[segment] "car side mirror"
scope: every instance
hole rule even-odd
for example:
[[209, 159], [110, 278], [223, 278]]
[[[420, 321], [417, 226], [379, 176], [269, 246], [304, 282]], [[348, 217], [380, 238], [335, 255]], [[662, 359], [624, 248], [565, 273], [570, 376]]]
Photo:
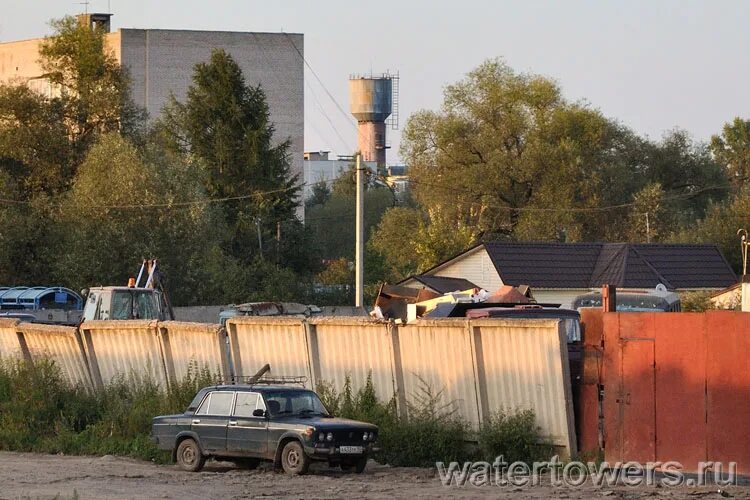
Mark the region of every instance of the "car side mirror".
[[265, 416], [265, 411], [262, 409], [255, 409], [252, 415], [255, 417], [261, 417]]

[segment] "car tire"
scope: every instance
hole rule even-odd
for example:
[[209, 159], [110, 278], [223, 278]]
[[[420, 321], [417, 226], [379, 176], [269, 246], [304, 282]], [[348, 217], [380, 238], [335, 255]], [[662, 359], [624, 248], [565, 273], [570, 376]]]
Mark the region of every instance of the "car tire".
[[354, 469], [357, 474], [359, 474], [363, 473], [366, 467], [368, 461], [367, 457], [364, 457], [360, 458], [355, 462]]
[[290, 441], [283, 448], [281, 456], [281, 464], [283, 469], [287, 474], [294, 475], [302, 475], [307, 473], [311, 459], [306, 455], [302, 446], [298, 441]]
[[198, 472], [203, 468], [206, 459], [203, 455], [197, 443], [192, 439], [186, 439], [181, 441], [176, 450], [176, 459], [177, 463], [183, 470], [191, 472]]
[[243, 459], [237, 459], [233, 460], [236, 466], [243, 469], [249, 470], [253, 470], [257, 468], [260, 464], [261, 460], [257, 458], [245, 458]]

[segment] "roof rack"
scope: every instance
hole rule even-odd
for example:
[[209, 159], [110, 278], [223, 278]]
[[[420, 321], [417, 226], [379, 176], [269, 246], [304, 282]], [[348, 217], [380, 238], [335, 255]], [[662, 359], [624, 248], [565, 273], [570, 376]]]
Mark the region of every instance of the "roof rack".
[[263, 384], [266, 385], [297, 385], [304, 386], [307, 381], [307, 377], [303, 376], [265, 376], [271, 369], [270, 364], [266, 364], [255, 374], [251, 376], [240, 376], [232, 375], [229, 379], [228, 383], [231, 384], [243, 383], [251, 385]]
[[244, 383], [251, 385], [295, 385], [304, 386], [307, 381], [307, 377], [303, 376], [274, 376], [255, 378], [255, 376], [233, 376], [229, 379], [231, 384]]

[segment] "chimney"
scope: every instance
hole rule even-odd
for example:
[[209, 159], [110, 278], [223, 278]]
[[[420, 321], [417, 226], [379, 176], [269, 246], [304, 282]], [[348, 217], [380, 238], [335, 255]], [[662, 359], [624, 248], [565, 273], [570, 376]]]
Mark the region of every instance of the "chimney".
[[88, 27], [91, 29], [100, 29], [107, 33], [111, 32], [111, 23], [110, 19], [113, 14], [103, 13], [87, 13], [78, 15], [77, 18], [79, 25]]

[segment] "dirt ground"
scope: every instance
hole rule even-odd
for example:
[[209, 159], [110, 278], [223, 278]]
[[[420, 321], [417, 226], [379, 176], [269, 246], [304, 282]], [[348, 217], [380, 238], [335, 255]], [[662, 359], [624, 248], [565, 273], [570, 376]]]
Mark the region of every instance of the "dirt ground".
[[427, 498], [640, 498], [750, 498], [750, 486], [731, 486], [718, 493], [716, 487], [687, 488], [624, 487], [608, 488], [589, 485], [579, 488], [540, 486], [524, 488], [490, 486], [484, 487], [446, 487], [442, 485], [435, 471], [428, 469], [386, 467], [370, 461], [364, 475], [348, 474], [326, 467], [314, 467], [308, 476], [290, 477], [265, 467], [254, 471], [237, 469], [226, 463], [208, 463], [203, 472], [186, 473], [171, 465], [160, 465], [118, 457], [80, 457], [1, 452], [0, 457], [0, 499], [22, 499], [69, 498], [92, 499], [110, 498], [117, 499], [144, 498], [164, 499], [255, 498], [378, 498], [383, 499], [406, 498], [414, 499]]

